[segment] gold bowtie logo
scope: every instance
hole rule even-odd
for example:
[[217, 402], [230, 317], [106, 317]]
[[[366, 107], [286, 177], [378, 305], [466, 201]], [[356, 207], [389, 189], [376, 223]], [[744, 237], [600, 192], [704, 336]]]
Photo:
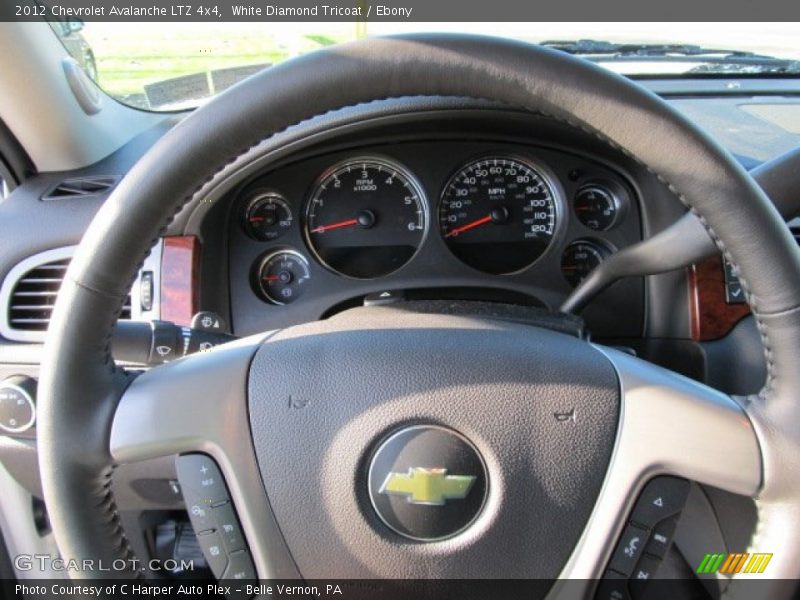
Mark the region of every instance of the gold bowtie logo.
[[407, 501], [412, 504], [433, 505], [440, 506], [452, 499], [465, 499], [476, 478], [475, 476], [457, 475], [447, 475], [447, 469], [441, 468], [416, 468], [409, 468], [408, 473], [390, 473], [379, 490], [381, 494], [406, 496]]

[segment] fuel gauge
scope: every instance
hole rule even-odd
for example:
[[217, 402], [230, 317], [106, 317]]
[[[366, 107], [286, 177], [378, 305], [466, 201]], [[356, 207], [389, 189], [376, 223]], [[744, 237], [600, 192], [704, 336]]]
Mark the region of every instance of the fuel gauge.
[[262, 261], [256, 274], [257, 280], [256, 284], [257, 289], [265, 300], [277, 305], [286, 305], [298, 299], [306, 288], [310, 280], [309, 262], [300, 254], [290, 249], [269, 254]]

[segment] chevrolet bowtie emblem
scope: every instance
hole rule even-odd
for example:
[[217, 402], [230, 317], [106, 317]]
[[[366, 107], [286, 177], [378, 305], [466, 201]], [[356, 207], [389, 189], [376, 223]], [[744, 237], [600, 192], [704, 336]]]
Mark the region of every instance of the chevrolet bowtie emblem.
[[458, 475], [447, 475], [447, 469], [441, 468], [415, 468], [409, 468], [408, 473], [390, 473], [379, 490], [381, 494], [406, 496], [407, 501], [412, 504], [432, 505], [441, 506], [451, 499], [465, 499], [476, 479], [476, 476]]

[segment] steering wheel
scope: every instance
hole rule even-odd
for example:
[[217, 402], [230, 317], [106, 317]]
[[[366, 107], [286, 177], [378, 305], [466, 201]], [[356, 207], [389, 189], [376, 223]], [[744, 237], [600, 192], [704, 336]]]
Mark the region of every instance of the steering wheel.
[[[361, 41], [316, 52], [265, 70], [202, 106], [164, 136], [123, 179], [91, 224], [71, 264], [53, 314], [41, 370], [38, 443], [44, 494], [57, 543], [65, 559], [114, 561], [131, 557], [109, 485], [115, 465], [174, 454], [202, 453], [213, 458], [223, 475], [259, 577], [350, 578], [595, 578], [601, 575], [638, 493], [654, 475], [670, 474], [757, 498], [759, 522], [751, 551], [774, 553], [769, 565], [770, 597], [789, 596], [800, 571], [800, 401], [796, 357], [800, 355], [800, 257], [794, 240], [766, 196], [726, 151], [659, 98], [626, 79], [566, 54], [520, 43], [476, 36], [419, 35]], [[134, 375], [113, 364], [109, 338], [133, 278], [150, 248], [184, 204], [253, 163], [281, 131], [300, 130], [314, 117], [370, 101], [408, 96], [468, 97], [499, 102], [556, 119], [591, 134], [645, 165], [701, 220], [723, 253], [737, 266], [762, 337], [769, 375], [761, 394], [736, 399], [621, 352], [540, 328], [473, 317], [420, 315], [379, 307], [352, 310], [332, 319], [247, 338]], [[413, 503], [414, 485], [400, 498], [381, 494], [418, 468], [438, 492]], [[421, 529], [412, 512], [438, 503], [431, 530]], [[451, 458], [471, 474], [465, 480], [432, 467]], [[473, 486], [479, 500], [460, 501]]]

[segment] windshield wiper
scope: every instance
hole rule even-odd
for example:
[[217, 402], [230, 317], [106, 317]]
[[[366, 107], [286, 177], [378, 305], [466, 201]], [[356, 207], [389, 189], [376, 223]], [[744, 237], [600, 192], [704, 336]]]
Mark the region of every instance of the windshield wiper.
[[689, 70], [690, 73], [748, 72], [753, 73], [800, 73], [800, 61], [769, 56], [747, 51], [708, 48], [691, 44], [640, 44], [618, 43], [600, 40], [580, 39], [581, 40], [545, 41], [541, 45], [598, 62], [627, 61], [704, 63]]

